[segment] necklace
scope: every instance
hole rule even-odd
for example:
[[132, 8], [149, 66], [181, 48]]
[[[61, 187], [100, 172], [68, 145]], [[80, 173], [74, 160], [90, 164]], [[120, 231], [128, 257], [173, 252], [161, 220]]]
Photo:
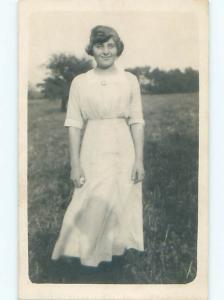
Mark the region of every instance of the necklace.
[[[111, 81], [111, 80], [113, 81], [118, 75], [120, 70], [121, 69], [117, 68], [115, 70], [116, 72], [115, 73], [111, 73], [111, 74], [106, 72], [106, 73], [106, 75], [104, 74], [102, 73], [105, 73], [105, 72], [101, 71], [102, 72], [101, 74], [97, 74], [97, 70], [95, 69], [93, 69], [94, 74], [97, 76], [99, 76], [99, 82], [101, 86], [107, 86]], [[102, 75], [102, 78], [100, 78], [101, 76]]]
[[102, 81], [101, 79], [100, 84], [104, 86], [108, 84], [107, 81], [103, 80]]

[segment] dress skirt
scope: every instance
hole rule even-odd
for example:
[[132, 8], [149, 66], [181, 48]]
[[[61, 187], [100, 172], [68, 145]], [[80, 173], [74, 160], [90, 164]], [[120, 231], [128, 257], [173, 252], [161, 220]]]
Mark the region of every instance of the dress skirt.
[[144, 250], [143, 239], [142, 194], [142, 189], [141, 182], [134, 184], [131, 178], [131, 174], [135, 156], [134, 146], [130, 130], [125, 119], [121, 118], [103, 119], [88, 120], [80, 150], [80, 163], [85, 175], [86, 183], [80, 188], [75, 188], [72, 199], [65, 213], [60, 233], [52, 254], [52, 259], [57, 259], [61, 256], [79, 257], [82, 264], [89, 266], [96, 266], [103, 261], [111, 261], [113, 255], [120, 255], [124, 254], [125, 249], [133, 248], [142, 251]]

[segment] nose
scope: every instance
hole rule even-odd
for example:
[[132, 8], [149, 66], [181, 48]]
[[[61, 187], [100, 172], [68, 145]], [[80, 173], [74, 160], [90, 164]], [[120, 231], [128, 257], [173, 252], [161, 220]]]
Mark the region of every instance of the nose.
[[103, 53], [104, 55], [108, 55], [109, 53], [109, 49], [106, 45], [103, 49]]

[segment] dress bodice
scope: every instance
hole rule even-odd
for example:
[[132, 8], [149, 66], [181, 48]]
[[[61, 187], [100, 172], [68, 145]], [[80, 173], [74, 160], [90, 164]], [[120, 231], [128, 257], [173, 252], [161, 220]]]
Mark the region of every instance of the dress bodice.
[[141, 97], [139, 84], [137, 78], [132, 74], [123, 70], [119, 69], [116, 70], [116, 74], [105, 75], [99, 74], [93, 69], [78, 76], [73, 79], [70, 90], [68, 104], [65, 126], [74, 126], [82, 128], [85, 121], [91, 119], [123, 118], [127, 119], [128, 124], [139, 123], [144, 124], [142, 109]]

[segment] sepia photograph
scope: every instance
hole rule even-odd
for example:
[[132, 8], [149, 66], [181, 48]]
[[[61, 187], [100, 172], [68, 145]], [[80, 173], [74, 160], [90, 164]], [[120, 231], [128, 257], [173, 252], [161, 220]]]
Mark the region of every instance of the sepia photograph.
[[[82, 4], [78, 1], [31, 1], [20, 1], [20, 172], [20, 220], [19, 257], [20, 299], [195, 299], [206, 299], [207, 257], [207, 75], [207, 11], [207, 1], [186, 1], [186, 6], [177, 1], [151, 1], [144, 7], [145, 1], [136, 6], [130, 1], [95, 1]], [[98, 292], [85, 295], [77, 292], [77, 298], [71, 292], [90, 285]], [[150, 285], [156, 292], [149, 298]], [[123, 288], [132, 294], [122, 294]], [[63, 293], [67, 288], [71, 293]], [[44, 292], [40, 292], [42, 285]]]

